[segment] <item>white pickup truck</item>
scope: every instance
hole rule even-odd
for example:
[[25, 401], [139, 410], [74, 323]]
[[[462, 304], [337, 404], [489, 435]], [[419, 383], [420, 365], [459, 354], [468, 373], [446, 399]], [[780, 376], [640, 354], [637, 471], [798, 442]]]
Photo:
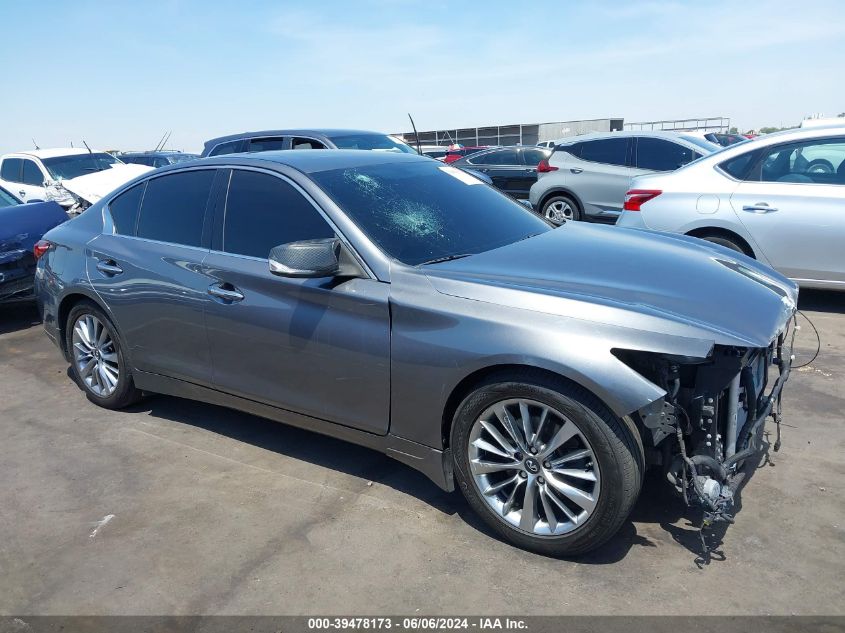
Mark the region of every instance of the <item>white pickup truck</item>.
[[26, 202], [41, 200], [52, 200], [60, 204], [71, 214], [80, 212], [120, 185], [152, 169], [143, 165], [126, 164], [106, 152], [75, 148], [41, 149], [7, 154], [0, 157], [0, 185]]

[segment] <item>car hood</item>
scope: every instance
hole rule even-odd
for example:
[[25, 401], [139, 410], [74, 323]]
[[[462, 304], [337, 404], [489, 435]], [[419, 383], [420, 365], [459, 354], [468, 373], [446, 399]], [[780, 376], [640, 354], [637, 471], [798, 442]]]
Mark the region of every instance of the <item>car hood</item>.
[[454, 261], [425, 266], [423, 270], [437, 291], [463, 298], [612, 325], [712, 341], [717, 344], [764, 347], [780, 332], [796, 309], [798, 290], [794, 283], [764, 265], [736, 252], [691, 237], [575, 222], [569, 222], [557, 229], [507, 246]]
[[98, 201], [104, 196], [123, 184], [143, 174], [153, 170], [152, 167], [134, 164], [118, 164], [104, 170], [70, 179], [65, 179], [60, 182], [61, 186], [92, 204]]

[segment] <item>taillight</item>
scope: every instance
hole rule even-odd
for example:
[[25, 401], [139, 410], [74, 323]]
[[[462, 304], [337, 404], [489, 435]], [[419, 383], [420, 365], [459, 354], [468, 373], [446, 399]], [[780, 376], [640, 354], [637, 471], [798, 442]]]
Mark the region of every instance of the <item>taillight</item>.
[[52, 244], [48, 241], [43, 239], [35, 243], [33, 247], [33, 253], [36, 261], [42, 257], [49, 249]]
[[641, 206], [645, 203], [651, 200], [661, 194], [663, 190], [655, 190], [633, 189], [626, 193], [624, 201], [623, 209], [629, 211], [641, 211]]
[[546, 173], [558, 170], [559, 168], [555, 166], [551, 166], [548, 159], [543, 159], [538, 163], [537, 168], [537, 173]]

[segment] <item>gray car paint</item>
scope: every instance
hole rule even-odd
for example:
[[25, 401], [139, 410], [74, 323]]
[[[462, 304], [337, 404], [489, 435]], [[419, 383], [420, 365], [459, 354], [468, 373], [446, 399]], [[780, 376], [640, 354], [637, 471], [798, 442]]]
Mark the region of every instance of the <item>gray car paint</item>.
[[[387, 161], [430, 161], [422, 157], [347, 151], [262, 153], [260, 157], [236, 155], [207, 160], [205, 166], [258, 168], [290, 179], [322, 210], [366, 271], [361, 279], [292, 282], [267, 275], [263, 262], [226, 266], [248, 296], [236, 314], [200, 295], [204, 282], [225, 276], [220, 253], [211, 253], [198, 264], [203, 248], [192, 256], [146, 240], [112, 235], [106, 199], [44, 237], [58, 245], [38, 262], [37, 291], [47, 333], [62, 346], [62, 319], [75, 297], [87, 296], [109, 312], [129, 349], [137, 387], [221, 404], [374, 447], [422, 471], [445, 489], [453, 487], [447, 441], [448, 409], [467, 381], [501, 366], [539, 367], [571, 379], [589, 389], [619, 415], [630, 414], [665, 394], [614, 356], [611, 349], [632, 349], [703, 358], [715, 344], [765, 347], [784, 326], [797, 301], [797, 289], [791, 281], [747, 257], [693, 239], [571, 223], [521, 242], [452, 262], [416, 267], [403, 265], [383, 254], [307, 175], [310, 170]], [[156, 255], [143, 257], [143, 279], [105, 282], [87, 262], [106, 256], [120, 263], [148, 250]], [[264, 367], [273, 372], [253, 388], [238, 374]], [[238, 345], [247, 345], [255, 363], [226, 366], [238, 353]], [[159, 351], [164, 342], [170, 347], [157, 362], [139, 341]], [[164, 334], [156, 343], [154, 331], [173, 326], [184, 338]], [[200, 366], [211, 356], [214, 379]], [[187, 286], [187, 293], [165, 287], [172, 282]], [[186, 168], [175, 166], [156, 170], [155, 175]], [[299, 367], [306, 375], [290, 379]]]

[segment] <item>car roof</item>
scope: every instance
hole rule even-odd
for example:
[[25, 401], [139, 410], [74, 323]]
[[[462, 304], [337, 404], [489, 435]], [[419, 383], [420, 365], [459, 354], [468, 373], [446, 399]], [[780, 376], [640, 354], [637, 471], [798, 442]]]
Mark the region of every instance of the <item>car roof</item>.
[[[383, 151], [341, 150], [297, 151], [273, 150], [274, 151], [230, 154], [208, 158], [189, 163], [182, 163], [177, 167], [188, 166], [196, 167], [201, 164], [219, 165], [224, 164], [256, 165], [269, 162], [288, 166], [307, 174], [344, 168], [364, 167], [395, 162], [418, 162], [443, 167], [442, 163], [435, 161], [428, 157], [401, 152]], [[170, 169], [176, 168], [175, 164]]]
[[[48, 158], [85, 154], [89, 153], [89, 150], [85, 148], [52, 148], [50, 149], [44, 149], [28, 150], [10, 153], [10, 154], [14, 154], [30, 156], [41, 159]], [[103, 153], [99, 150], [93, 149], [90, 151], [97, 153]]]
[[298, 135], [307, 136], [323, 136], [329, 138], [337, 136], [341, 136], [359, 134], [375, 134], [379, 135], [384, 133], [368, 130], [333, 128], [311, 129], [285, 129], [267, 130], [237, 133], [219, 137], [213, 138], [205, 142], [205, 146], [216, 145], [225, 142], [246, 138], [250, 138], [266, 136], [294, 136]]
[[148, 150], [146, 151], [131, 151], [121, 152], [117, 154], [118, 157], [125, 156], [197, 156], [199, 155], [191, 152], [183, 152], [176, 150]]
[[557, 143], [562, 145], [571, 144], [585, 140], [622, 137], [653, 137], [660, 138], [677, 139], [685, 134], [690, 134], [695, 135], [693, 131], [676, 130], [678, 131], [662, 130], [623, 130], [625, 131], [603, 132], [591, 132], [576, 136], [568, 137], [559, 140]]

